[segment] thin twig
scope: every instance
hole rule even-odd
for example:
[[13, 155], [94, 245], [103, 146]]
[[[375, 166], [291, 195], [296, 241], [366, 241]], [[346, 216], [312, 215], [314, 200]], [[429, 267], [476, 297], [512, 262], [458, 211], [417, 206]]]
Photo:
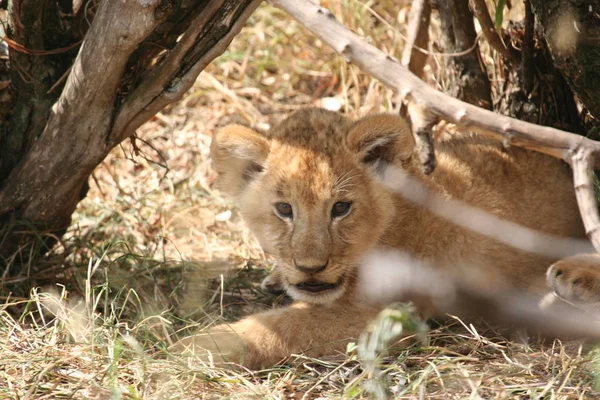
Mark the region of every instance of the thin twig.
[[193, 25], [198, 27], [187, 32], [179, 41], [177, 45], [144, 82], [134, 92], [130, 94], [118, 115], [110, 136], [112, 142], [117, 143], [132, 135], [135, 130], [167, 105], [179, 100], [192, 86], [200, 73], [210, 62], [223, 53], [231, 41], [239, 32], [248, 18], [262, 1], [255, 0], [250, 4], [245, 6], [244, 10], [239, 16], [228, 28], [228, 32], [203, 55], [186, 71], [180, 71], [181, 64], [188, 53], [197, 43], [199, 34], [221, 5], [212, 2], [205, 12], [198, 16]]
[[411, 9], [407, 35], [407, 42], [404, 48], [402, 56], [402, 64], [415, 74], [421, 78], [423, 77], [423, 71], [427, 58], [427, 54], [418, 51], [416, 45], [420, 48], [427, 48], [429, 40], [428, 29], [429, 29], [431, 10], [429, 0], [414, 0]]
[[505, 59], [511, 61], [515, 61], [516, 59], [515, 55], [508, 50], [498, 33], [490, 16], [485, 0], [470, 0], [469, 3], [474, 15], [480, 23], [483, 34], [490, 46]]
[[600, 253], [600, 217], [594, 191], [593, 172], [594, 156], [592, 152], [588, 149], [582, 147], [573, 152], [572, 163], [573, 173], [576, 197], [587, 234], [596, 250]]
[[431, 174], [434, 170], [437, 164], [435, 155], [432, 130], [437, 121], [435, 117], [425, 108], [413, 103], [409, 103], [407, 107], [411, 122], [413, 136], [415, 140], [415, 152], [420, 162], [423, 173], [427, 174]]
[[65, 81], [72, 70], [72, 66], [70, 66], [61, 76], [51, 87], [47, 92], [47, 94], [50, 94], [51, 93]]
[[[475, 50], [482, 35], [481, 33], [478, 33], [472, 44], [466, 49], [462, 51], [454, 52], [441, 52], [431, 51], [427, 49], [429, 43], [426, 43], [425, 47], [421, 47], [415, 44], [412, 45], [412, 49], [422, 53], [428, 56], [441, 57], [457, 57], [465, 55]], [[371, 15], [375, 18], [382, 24], [395, 31], [398, 36], [407, 42], [407, 46], [410, 41], [409, 38], [398, 31], [385, 19], [370, 7], [362, 2], [357, 3], [364, 6]], [[431, 7], [431, 1], [430, 4]]]
[[[411, 9], [407, 41], [402, 54], [402, 64], [406, 67], [413, 73], [422, 79], [424, 72], [423, 70], [427, 60], [427, 54], [417, 50], [417, 46], [423, 48], [428, 46], [429, 38], [428, 32], [429, 28], [431, 12], [431, 8], [429, 0], [414, 0]], [[415, 108], [411, 110], [404, 106], [400, 110], [401, 116], [405, 116], [406, 112], [408, 111], [412, 126], [412, 130], [416, 145], [415, 148], [421, 163], [422, 169], [425, 174], [430, 174], [435, 168], [436, 162], [431, 127], [436, 123], [429, 124], [426, 120], [424, 111], [419, 108]], [[409, 108], [413, 105], [409, 104]]]
[[40, 56], [49, 55], [61, 54], [73, 49], [78, 46], [82, 44], [83, 40], [80, 40], [66, 47], [49, 50], [43, 50], [31, 49], [27, 48], [13, 40], [7, 37], [0, 37], [0, 40], [6, 42], [8, 46], [16, 51], [26, 54], [32, 55], [36, 55]]

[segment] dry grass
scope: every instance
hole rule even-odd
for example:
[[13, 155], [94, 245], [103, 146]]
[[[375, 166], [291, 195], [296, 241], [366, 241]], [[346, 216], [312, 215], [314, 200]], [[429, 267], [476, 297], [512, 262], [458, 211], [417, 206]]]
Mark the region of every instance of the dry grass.
[[[19, 399], [67, 398], [84, 399], [207, 399], [211, 398], [264, 399], [366, 398], [378, 375], [385, 378], [378, 381], [397, 398], [592, 398], [597, 376], [595, 353], [582, 353], [578, 345], [557, 342], [523, 345], [504, 339], [491, 328], [480, 332], [456, 319], [429, 331], [427, 344], [414, 345], [380, 366], [367, 361], [376, 355], [362, 353], [360, 362], [355, 348], [350, 348], [347, 359], [314, 360], [298, 357], [289, 365], [258, 372], [235, 373], [202, 365], [187, 365], [168, 359], [166, 348], [175, 338], [224, 318], [230, 320], [286, 302], [261, 292], [259, 284], [269, 264], [231, 203], [211, 188], [214, 178], [208, 154], [211, 133], [218, 127], [236, 121], [264, 129], [298, 107], [323, 103], [352, 115], [399, 108], [394, 94], [350, 65], [277, 10], [263, 4], [223, 56], [203, 73], [195, 86], [180, 103], [163, 111], [139, 130], [137, 140], [118, 147], [94, 172], [89, 195], [80, 205], [68, 235], [30, 279], [12, 283], [0, 311], [0, 398]], [[401, 55], [408, 1], [383, 1], [323, 0], [347, 26], [369, 37], [370, 41], [395, 56]], [[442, 56], [432, 56], [426, 70], [427, 81], [441, 88], [446, 86]], [[486, 49], [483, 56], [488, 65], [495, 65], [495, 56]], [[439, 26], [434, 19], [431, 32], [436, 36]], [[499, 88], [502, 76], [494, 73]]]

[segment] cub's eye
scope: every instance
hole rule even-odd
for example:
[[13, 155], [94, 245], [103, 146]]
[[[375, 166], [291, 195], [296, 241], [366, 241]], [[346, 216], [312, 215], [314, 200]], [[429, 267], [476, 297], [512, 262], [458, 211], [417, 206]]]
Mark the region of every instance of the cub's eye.
[[346, 216], [350, 210], [351, 206], [351, 202], [336, 202], [333, 206], [331, 213], [333, 218]]
[[275, 204], [275, 209], [278, 215], [283, 218], [291, 219], [293, 216], [293, 210], [291, 205], [287, 203], [284, 203], [280, 202]]

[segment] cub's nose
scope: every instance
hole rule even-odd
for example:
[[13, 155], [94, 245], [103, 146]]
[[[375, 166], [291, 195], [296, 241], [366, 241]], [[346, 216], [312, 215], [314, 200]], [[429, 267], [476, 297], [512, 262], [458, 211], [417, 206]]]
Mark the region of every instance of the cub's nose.
[[323, 264], [324, 263], [310, 263], [306, 262], [300, 263], [295, 260], [294, 259], [294, 264], [297, 269], [302, 272], [309, 274], [315, 274], [322, 271], [327, 267], [328, 263], [328, 261]]

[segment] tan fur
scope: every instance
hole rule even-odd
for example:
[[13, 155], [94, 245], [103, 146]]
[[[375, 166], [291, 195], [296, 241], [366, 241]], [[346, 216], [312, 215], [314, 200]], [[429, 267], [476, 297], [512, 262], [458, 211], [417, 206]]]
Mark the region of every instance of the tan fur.
[[[563, 162], [541, 154], [516, 148], [504, 149], [499, 143], [469, 135], [440, 142], [436, 148], [438, 166], [431, 176], [424, 176], [413, 153], [414, 143], [406, 122], [394, 115], [374, 115], [354, 122], [339, 114], [319, 109], [305, 109], [294, 114], [264, 135], [239, 126], [226, 127], [215, 135], [211, 150], [216, 170], [221, 175], [221, 188], [234, 197], [248, 225], [257, 237], [265, 251], [275, 256], [280, 262], [267, 284], [282, 286], [299, 302], [293, 306], [251, 316], [229, 326], [216, 327], [208, 333], [185, 339], [178, 345], [210, 350], [219, 362], [225, 359], [253, 368], [269, 366], [295, 353], [304, 352], [313, 357], [344, 351], [346, 344], [357, 337], [380, 308], [363, 300], [355, 289], [357, 264], [366, 251], [374, 247], [390, 247], [400, 249], [432, 264], [451, 268], [469, 265], [496, 281], [540, 295], [547, 291], [544, 272], [555, 260], [522, 252], [457, 226], [408, 201], [384, 187], [374, 176], [387, 162], [400, 167], [438, 193], [458, 199], [521, 225], [547, 233], [569, 237], [584, 236], [574, 194], [570, 170]], [[298, 289], [295, 285], [309, 280], [340, 284], [337, 288], [314, 294]], [[352, 201], [351, 211], [345, 217], [331, 219], [331, 208], [338, 201]], [[294, 211], [293, 220], [282, 219], [273, 209], [276, 202], [290, 203]], [[327, 265], [322, 271], [312, 273], [299, 270], [296, 265], [314, 268]], [[591, 273], [591, 284], [584, 278], [583, 282], [595, 291], [596, 273]]]
[[561, 260], [552, 265], [547, 271], [546, 275], [548, 286], [558, 295], [570, 301], [577, 302], [592, 303], [596, 303], [600, 302], [600, 255], [596, 254], [581, 254]]

